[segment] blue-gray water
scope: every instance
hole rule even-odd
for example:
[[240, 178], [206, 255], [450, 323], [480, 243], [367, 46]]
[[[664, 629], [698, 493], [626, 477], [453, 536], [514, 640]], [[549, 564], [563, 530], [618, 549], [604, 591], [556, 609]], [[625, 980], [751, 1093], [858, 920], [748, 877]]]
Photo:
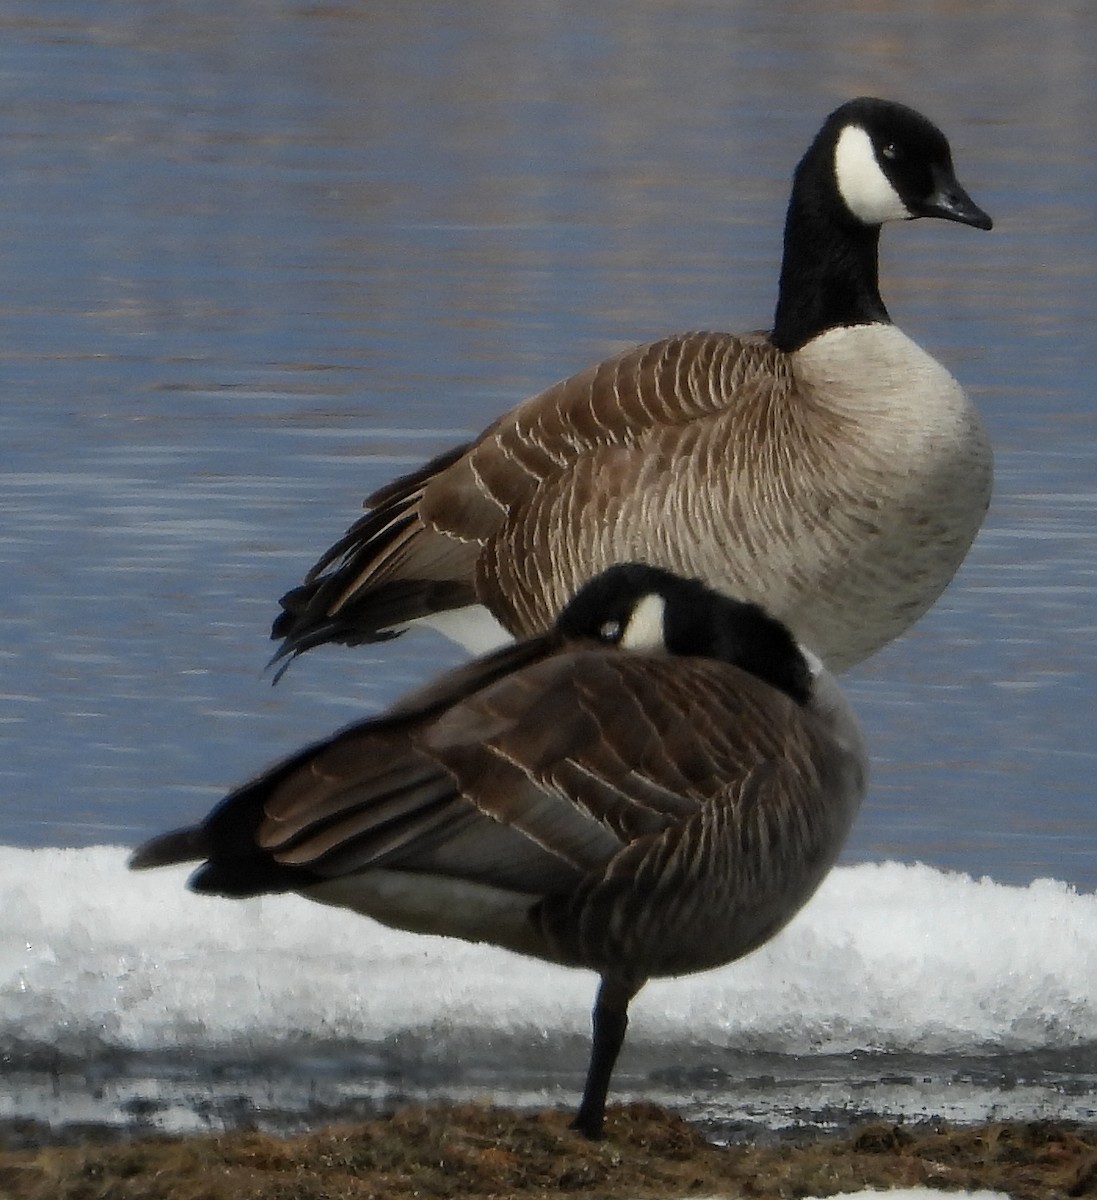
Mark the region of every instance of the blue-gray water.
[[24, 1], [0, 14], [0, 506], [0, 737], [0, 843], [34, 846], [128, 842], [202, 814], [224, 789], [274, 757], [379, 706], [456, 654], [426, 635], [374, 650], [322, 649], [303, 658], [275, 690], [262, 673], [277, 598], [354, 517], [363, 494], [480, 427], [523, 396], [622, 346], [680, 329], [760, 327], [770, 320], [789, 173], [825, 112], [852, 94], [881, 93], [922, 108], [950, 134], [961, 179], [997, 220], [992, 234], [923, 222], [884, 232], [884, 291], [895, 319], [957, 374], [980, 403], [997, 451], [997, 492], [988, 522], [954, 585], [914, 631], [847, 678], [874, 752], [874, 786], [845, 858], [917, 860], [1018, 883], [1043, 875], [1097, 887], [1095, 416], [1097, 10], [1090, 4], [963, 6], [774, 0], [514, 4], [501, 0], [403, 5], [152, 1], [142, 4]]

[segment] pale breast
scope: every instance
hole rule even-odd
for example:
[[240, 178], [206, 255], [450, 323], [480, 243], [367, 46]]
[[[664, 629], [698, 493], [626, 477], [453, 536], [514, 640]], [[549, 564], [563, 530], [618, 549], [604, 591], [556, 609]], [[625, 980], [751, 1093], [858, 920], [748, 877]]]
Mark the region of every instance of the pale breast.
[[947, 370], [893, 325], [874, 325], [829, 331], [792, 356], [802, 398], [843, 423], [844, 437], [828, 463], [817, 462], [812, 470], [820, 495], [836, 485], [843, 497], [831, 511], [836, 553], [819, 562], [811, 590], [790, 598], [788, 618], [806, 644], [816, 647], [832, 667], [842, 669], [869, 655], [900, 633], [930, 608], [960, 566], [984, 519], [992, 489], [992, 451], [978, 412]]

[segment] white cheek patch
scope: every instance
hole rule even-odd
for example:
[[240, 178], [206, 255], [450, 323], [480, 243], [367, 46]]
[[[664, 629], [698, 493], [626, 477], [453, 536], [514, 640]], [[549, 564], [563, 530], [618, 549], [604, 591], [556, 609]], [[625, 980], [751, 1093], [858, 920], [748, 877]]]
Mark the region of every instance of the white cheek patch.
[[839, 135], [835, 151], [835, 174], [839, 192], [849, 211], [866, 225], [877, 225], [890, 220], [905, 220], [913, 217], [879, 165], [871, 139], [866, 131], [858, 126], [845, 126]]
[[619, 643], [624, 649], [641, 651], [650, 650], [665, 650], [664, 624], [665, 600], [661, 595], [653, 593], [645, 596], [634, 607]]

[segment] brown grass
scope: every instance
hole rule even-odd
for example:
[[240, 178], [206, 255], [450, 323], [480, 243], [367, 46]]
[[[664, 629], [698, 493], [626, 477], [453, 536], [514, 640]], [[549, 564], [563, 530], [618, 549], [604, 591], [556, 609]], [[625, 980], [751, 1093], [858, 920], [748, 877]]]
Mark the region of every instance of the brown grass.
[[1044, 1200], [1097, 1195], [1097, 1128], [1045, 1123], [999, 1123], [970, 1128], [866, 1126], [850, 1134], [765, 1145], [715, 1147], [679, 1117], [649, 1104], [611, 1108], [604, 1142], [588, 1143], [567, 1129], [568, 1115], [557, 1110], [526, 1114], [471, 1105], [409, 1107], [362, 1124], [333, 1126], [291, 1138], [244, 1132], [172, 1138], [146, 1137], [119, 1144], [84, 1144], [0, 1152], [0, 1196], [14, 1200], [408, 1200], [447, 1200], [458, 1197], [600, 1200], [648, 1200], [713, 1195], [773, 1200], [875, 1187], [924, 1185], [944, 1189], [996, 1189], [1020, 1200]]

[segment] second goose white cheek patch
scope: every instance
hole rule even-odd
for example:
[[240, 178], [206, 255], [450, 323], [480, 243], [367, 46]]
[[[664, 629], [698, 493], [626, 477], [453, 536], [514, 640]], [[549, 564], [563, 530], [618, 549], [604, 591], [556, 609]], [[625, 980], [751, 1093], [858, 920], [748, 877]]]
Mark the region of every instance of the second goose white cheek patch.
[[665, 650], [664, 616], [665, 612], [665, 599], [660, 595], [654, 593], [643, 597], [635, 606], [620, 641], [620, 645], [625, 649], [637, 651]]
[[839, 192], [850, 213], [867, 225], [878, 225], [890, 220], [906, 220], [914, 217], [880, 167], [870, 136], [864, 129], [852, 125], [844, 128], [839, 135], [835, 149], [835, 176]]

